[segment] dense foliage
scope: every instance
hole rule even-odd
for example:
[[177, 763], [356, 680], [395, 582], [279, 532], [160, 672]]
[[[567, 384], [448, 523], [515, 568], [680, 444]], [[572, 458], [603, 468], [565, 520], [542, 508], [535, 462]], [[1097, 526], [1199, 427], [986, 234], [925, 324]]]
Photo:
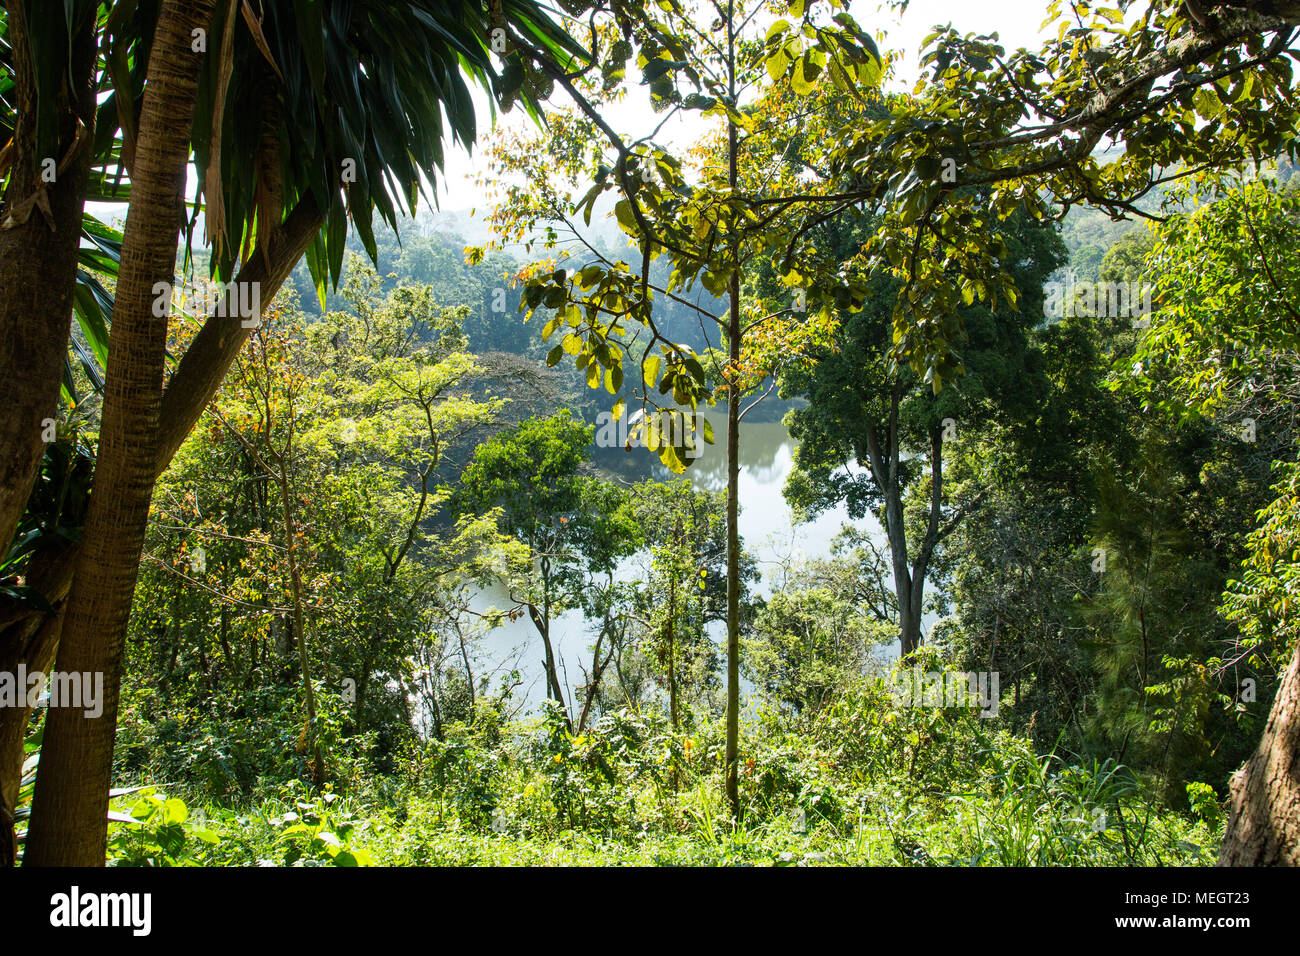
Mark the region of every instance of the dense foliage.
[[[511, 1], [433, 18], [416, 3], [366, 20], [332, 56], [316, 44], [349, 4], [292, 5], [224, 49], [227, 65], [284, 86], [265, 102], [236, 77], [229, 98], [260, 122], [220, 124], [230, 73], [205, 76], [193, 147], [212, 245], [195, 260], [224, 279], [280, 242], [281, 204], [314, 218], [255, 323], [229, 340], [208, 315], [172, 314], [161, 352], [202, 356], [216, 335], [231, 359], [169, 448], [151, 445], [135, 489], [152, 488], [129, 600], [112, 767], [107, 860], [113, 865], [665, 864], [1206, 865], [1231, 841], [1230, 778], [1259, 745], [1300, 633], [1300, 205], [1295, 188], [1290, 33], [1264, 14], [1223, 6], [1209, 27], [1167, 2], [1137, 14], [1079, 3], [1037, 54], [942, 28], [929, 37], [914, 90], [884, 92], [895, 62], [839, 3], [713, 4], [707, 29], [696, 3], [562, 3], [566, 34], [527, 3]], [[129, 325], [125, 236], [87, 215], [60, 406], [0, 570], [0, 630], [27, 646], [63, 611], [89, 510], [108, 499], [91, 481], [109, 451], [108, 317]], [[441, 164], [444, 130], [471, 140], [476, 124], [461, 69], [544, 124], [496, 131], [485, 168], [497, 191], [473, 241], [413, 212], [420, 171]], [[768, 410], [788, 431], [783, 494], [796, 522], [840, 522], [816, 554], [742, 538], [742, 428]], [[22, 777], [0, 779], [20, 843], [37, 830], [41, 761], [78, 741], [71, 719], [37, 707], [21, 728]], [[615, 127], [633, 63], [657, 114], [690, 113], [706, 130], [684, 150]], [[96, 24], [133, 91], [148, 27], [144, 14]], [[158, 404], [185, 402], [188, 365], [157, 355]], [[266, 172], [267, 131], [286, 108], [281, 176]], [[125, 162], [114, 115], [92, 169]], [[345, 151], [362, 156], [361, 179], [335, 181]], [[386, 34], [419, 24], [388, 59], [377, 54]], [[726, 458], [709, 481], [695, 464], [702, 453]], [[422, 130], [405, 121], [416, 108], [438, 118]], [[420, 59], [424, 30], [448, 40]]]

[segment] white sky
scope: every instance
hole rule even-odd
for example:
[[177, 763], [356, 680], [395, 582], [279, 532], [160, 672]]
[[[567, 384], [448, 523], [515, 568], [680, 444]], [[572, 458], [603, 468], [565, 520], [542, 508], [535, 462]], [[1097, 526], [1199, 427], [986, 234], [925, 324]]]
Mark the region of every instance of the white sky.
[[[934, 26], [950, 24], [961, 33], [997, 33], [1003, 46], [1010, 51], [1022, 46], [1037, 47], [1049, 0], [913, 0], [901, 18], [878, 0], [853, 0], [850, 10], [861, 27], [874, 34], [881, 51], [901, 51], [902, 57], [897, 60], [892, 88], [911, 88], [917, 78], [918, 47]], [[486, 210], [490, 197], [474, 181], [483, 147], [491, 137], [489, 101], [485, 93], [475, 88], [480, 127], [478, 148], [473, 157], [461, 146], [447, 141], [444, 171], [437, 184], [436, 198], [443, 211]], [[606, 111], [614, 128], [636, 138], [650, 131], [662, 119], [651, 110], [646, 89], [632, 82], [627, 99]], [[659, 136], [660, 143], [681, 147], [695, 140], [704, 131], [697, 113], [682, 113], [691, 120], [670, 120]], [[120, 226], [125, 217], [125, 206], [90, 204], [92, 213]], [[498, 122], [526, 128], [533, 124], [519, 110], [507, 115], [498, 115]], [[188, 171], [187, 198], [194, 200], [199, 179], [193, 166]], [[556, 105], [568, 105], [562, 90], [552, 98]]]
[[[1040, 27], [1046, 15], [1048, 0], [913, 0], [901, 18], [878, 0], [853, 0], [850, 10], [861, 27], [875, 35], [881, 51], [902, 51], [892, 88], [910, 88], [916, 82], [919, 45], [935, 25], [952, 25], [959, 33], [996, 34], [1008, 52], [1022, 46], [1037, 47], [1040, 41]], [[487, 96], [479, 95], [479, 114], [485, 124], [479, 134], [480, 147], [472, 158], [463, 148], [448, 143], [445, 169], [437, 190], [438, 203], [444, 211], [486, 207], [489, 198], [474, 182], [479, 152], [492, 133], [486, 128], [489, 115]], [[635, 137], [651, 131], [661, 118], [652, 112], [645, 88], [633, 83], [627, 99], [609, 111], [608, 116], [615, 129]], [[703, 131], [699, 125], [670, 121], [658, 138], [664, 143], [680, 146], [696, 138]], [[498, 123], [527, 126], [532, 122], [514, 111], [508, 116], [498, 116]], [[567, 103], [562, 90], [552, 100], [557, 104]]]

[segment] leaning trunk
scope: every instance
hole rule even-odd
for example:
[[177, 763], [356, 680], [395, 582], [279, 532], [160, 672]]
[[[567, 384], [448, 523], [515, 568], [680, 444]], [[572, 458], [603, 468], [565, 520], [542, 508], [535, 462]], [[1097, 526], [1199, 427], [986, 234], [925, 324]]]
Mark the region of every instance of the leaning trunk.
[[[155, 477], [160, 476], [212, 397], [251, 331], [218, 315], [210, 318], [184, 355], [163, 396]], [[33, 558], [28, 570], [28, 585], [36, 589], [57, 612], [45, 622], [26, 616], [16, 620], [0, 615], [0, 671], [14, 672], [24, 663], [28, 672], [48, 671], [54, 660], [62, 624], [62, 612], [81, 547], [67, 544]], [[314, 201], [309, 197], [301, 200], [280, 231], [266, 238], [267, 245], [247, 263], [236, 278], [236, 283], [259, 283], [264, 304], [273, 299], [323, 223]], [[9, 800], [0, 807], [0, 867], [13, 860], [13, 827], [2, 822], [11, 818], [21, 776], [23, 741], [30, 716], [30, 708], [0, 708], [0, 800]], [[60, 581], [56, 588], [41, 581]], [[255, 653], [248, 669], [257, 665]]]
[[191, 49], [192, 30], [208, 26], [215, 0], [163, 0], [151, 54], [134, 158], [132, 196], [126, 223], [110, 341], [96, 477], [57, 659], [59, 671], [103, 676], [102, 715], [92, 719], [82, 710], [51, 708], [47, 722], [25, 862], [36, 865], [104, 865], [106, 849], [108, 791], [110, 787], [123, 647], [154, 481], [168, 322], [153, 315], [156, 283], [173, 283], [179, 227], [183, 216], [189, 141], [202, 57]]
[[1300, 866], [1300, 649], [1298, 645], [1283, 677], [1261, 740], [1254, 754], [1233, 777], [1231, 783], [1231, 813], [1218, 860], [1220, 866]]

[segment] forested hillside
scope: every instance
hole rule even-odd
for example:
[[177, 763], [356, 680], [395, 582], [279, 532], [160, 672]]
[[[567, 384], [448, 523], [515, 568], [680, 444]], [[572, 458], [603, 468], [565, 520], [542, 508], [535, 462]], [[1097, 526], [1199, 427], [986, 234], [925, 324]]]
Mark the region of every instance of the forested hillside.
[[[868, 5], [832, 1], [440, 2], [0, 2], [0, 865], [25, 867], [564, 865], [1138, 867], [1300, 864], [1300, 374], [1295, 10], [1290, 3], [1044, 3], [1035, 46], [1003, 44], [1012, 15], [989, 8], [983, 34], [936, 27], [916, 59], [898, 56]], [[459, 150], [473, 156], [473, 186], [447, 172]]]

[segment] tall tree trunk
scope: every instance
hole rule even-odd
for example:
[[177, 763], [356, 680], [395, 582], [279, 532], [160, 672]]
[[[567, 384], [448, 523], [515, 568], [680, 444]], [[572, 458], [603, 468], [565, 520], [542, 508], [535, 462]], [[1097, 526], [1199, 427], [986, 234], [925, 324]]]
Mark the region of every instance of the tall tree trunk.
[[467, 641], [458, 621], [456, 622], [456, 628], [463, 665], [465, 669], [468, 689], [470, 698], [471, 714], [473, 714], [476, 695], [475, 679], [467, 646]]
[[[580, 734], [584, 732], [596, 697], [599, 692], [600, 683], [604, 673], [615, 653], [617, 646], [612, 630], [615, 625], [607, 613], [596, 643], [593, 649], [592, 666], [588, 681], [584, 689], [584, 696], [575, 731]], [[610, 640], [610, 650], [602, 657], [602, 648], [607, 636]]]
[[1234, 775], [1231, 782], [1231, 812], [1218, 861], [1219, 866], [1300, 866], [1300, 649], [1298, 645], [1284, 674], [1261, 740], [1254, 754]]
[[543, 603], [540, 609], [534, 604], [528, 604], [530, 616], [543, 642], [544, 656], [544, 667], [548, 688], [548, 694], [559, 703], [564, 714], [566, 728], [572, 731], [573, 726], [559, 674], [557, 660], [551, 639], [550, 626], [552, 618], [550, 596], [550, 558], [542, 557], [539, 563], [541, 568]]
[[[667, 653], [667, 672], [669, 689], [670, 723], [674, 735], [679, 731], [679, 706], [675, 655], [677, 610], [677, 578], [674, 568], [670, 578], [670, 597], [666, 639]], [[682, 523], [679, 515], [675, 521], [673, 553], [675, 557], [681, 546], [682, 534]]]
[[368, 659], [363, 662], [356, 688], [356, 696], [354, 704], [354, 729], [358, 734], [364, 730], [364, 716], [368, 693], [368, 688], [371, 677], [372, 667], [372, 662]]
[[889, 416], [883, 448], [880, 435], [874, 423], [866, 427], [868, 462], [873, 480], [885, 500], [884, 529], [889, 544], [895, 596], [899, 615], [900, 654], [905, 658], [920, 646], [920, 626], [919, 599], [913, 595], [917, 586], [909, 562], [902, 492], [899, 482], [900, 444], [898, 423], [899, 415], [900, 389], [896, 384], [892, 389]]
[[572, 729], [572, 723], [559, 674], [550, 634], [550, 620], [549, 611], [540, 611], [533, 605], [529, 605], [530, 616], [542, 640], [544, 652], [543, 662], [546, 679], [548, 696], [559, 704], [564, 714], [566, 726]]
[[[7, 39], [12, 51], [15, 128], [10, 151], [11, 172], [0, 210], [0, 410], [0, 555], [7, 549], [26, 506], [45, 447], [42, 422], [55, 416], [70, 330], [80, 235], [91, 159], [95, 112], [93, 75], [95, 44], [93, 16], [76, 27], [70, 52], [64, 50], [74, 87], [59, 90], [53, 106], [57, 116], [57, 156], [38, 156], [35, 70], [23, 2], [7, 2]], [[46, 182], [51, 165], [53, 160], [54, 182]], [[47, 202], [33, 202], [41, 192]], [[60, 50], [49, 50], [46, 55], [60, 56]]]
[[[159, 447], [155, 478], [161, 475], [205, 408], [252, 331], [222, 316], [211, 316], [191, 344], [164, 391], [159, 430]], [[33, 558], [28, 573], [28, 585], [36, 589], [56, 611], [56, 615], [44, 621], [27, 616], [19, 620], [6, 620], [0, 611], [0, 671], [15, 672], [22, 663], [29, 672], [48, 671], [55, 658], [63, 619], [62, 613], [81, 546], [68, 545]], [[313, 200], [308, 197], [300, 201], [279, 231], [268, 239], [269, 254], [257, 253], [240, 271], [235, 281], [260, 283], [263, 305], [270, 303], [324, 222]], [[23, 741], [30, 716], [30, 708], [0, 708], [0, 867], [13, 858], [12, 827], [2, 822], [12, 816], [13, 803], [3, 804], [7, 794], [16, 799], [23, 759]], [[257, 664], [256, 644], [249, 669]]]
[[[732, 241], [733, 269], [730, 283], [728, 332], [729, 360], [726, 521], [727, 547], [727, 690], [725, 744], [725, 789], [733, 819], [740, 821], [741, 809], [738, 788], [739, 766], [739, 625], [740, 569], [738, 517], [740, 389], [739, 384], [741, 349], [740, 268], [738, 244]], [[734, 192], [738, 183], [738, 138], [735, 122], [728, 119], [728, 152], [729, 184]], [[727, 22], [728, 42], [729, 92], [735, 102], [735, 48], [734, 21], [729, 7]]]
[[167, 323], [153, 315], [155, 283], [173, 283], [179, 228], [183, 216], [189, 141], [202, 57], [191, 48], [192, 30], [209, 26], [215, 0], [163, 0], [151, 53], [134, 158], [132, 196], [126, 223], [110, 341], [96, 478], [57, 659], [59, 671], [103, 675], [103, 711], [97, 719], [71, 708], [51, 708], [47, 722], [25, 862], [35, 865], [104, 865], [106, 849], [107, 812], [121, 673], [121, 656], [155, 477]]
[[[56, 104], [59, 155], [55, 156], [55, 181], [45, 184], [36, 139], [37, 94], [23, 3], [5, 3], [14, 82], [15, 129], [10, 150], [11, 174], [0, 208], [0, 223], [12, 219], [7, 228], [0, 225], [0, 409], [0, 554], [8, 548], [29, 498], [45, 447], [43, 421], [55, 417], [64, 359], [67, 352], [95, 116], [93, 72], [95, 43], [93, 17], [75, 29], [68, 64], [74, 87], [60, 90]], [[23, 739], [31, 714], [30, 707], [0, 708], [0, 866], [13, 866], [16, 850], [13, 821], [23, 759]], [[62, 616], [45, 618], [24, 617], [0, 624], [0, 671], [47, 671], [54, 659]], [[71, 566], [63, 573], [53, 566], [68, 549], [62, 547], [30, 559], [27, 582], [53, 606], [65, 596], [71, 581]], [[29, 201], [44, 189], [50, 219]]]
[[919, 649], [921, 642], [921, 615], [918, 609], [921, 582], [911, 580], [904, 584], [899, 604], [900, 608], [900, 649], [902, 657], [906, 657]]
[[[921, 626], [923, 617], [925, 580], [934, 550], [945, 532], [940, 529], [943, 500], [943, 435], [940, 429], [932, 428], [930, 432], [930, 450], [931, 484], [929, 510], [926, 531], [911, 571], [908, 591], [897, 595], [901, 609], [906, 598], [906, 626], [902, 630], [904, 656], [917, 649], [921, 642]], [[901, 499], [902, 492], [900, 487], [896, 493], [898, 504], [896, 510], [901, 525], [902, 506]], [[902, 551], [904, 566], [907, 559], [906, 534], [902, 536]]]
[[[287, 473], [290, 448], [287, 447], [283, 455], [278, 456], [278, 473], [275, 477], [281, 494], [283, 527], [286, 540], [286, 558], [289, 572], [293, 607], [293, 624], [297, 645], [307, 718], [305, 736], [313, 761], [313, 782], [318, 788], [323, 787], [326, 778], [322, 751], [316, 734], [317, 712], [312, 676], [305, 618], [301, 572], [297, 558], [297, 538], [292, 511]], [[291, 411], [289, 429], [293, 428]]]
[[[677, 614], [677, 589], [676, 570], [670, 566], [670, 598], [666, 637], [667, 673], [670, 713], [670, 725], [675, 738], [679, 731], [679, 711], [675, 659], [675, 629]], [[670, 772], [670, 786], [675, 793], [679, 787], [679, 777], [677, 763], [674, 759]], [[676, 520], [673, 552], [675, 557], [680, 544], [681, 534], [681, 521], [680, 516]]]

